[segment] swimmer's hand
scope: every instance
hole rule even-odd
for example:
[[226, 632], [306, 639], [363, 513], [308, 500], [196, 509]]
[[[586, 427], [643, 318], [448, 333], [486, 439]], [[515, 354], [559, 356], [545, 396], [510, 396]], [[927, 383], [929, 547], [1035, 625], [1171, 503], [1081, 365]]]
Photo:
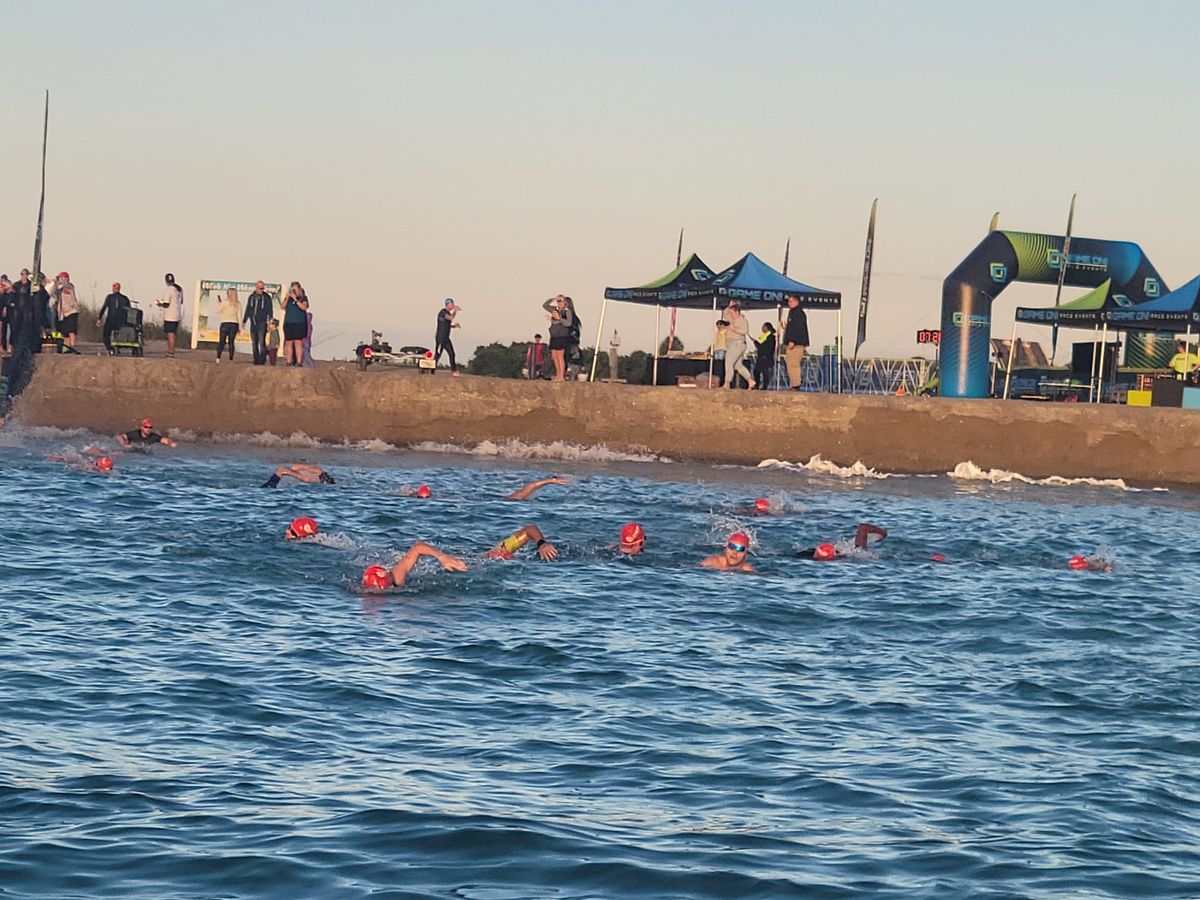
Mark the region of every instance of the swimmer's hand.
[[537, 553], [540, 559], [544, 561], [552, 561], [557, 557], [558, 553], [557, 549], [550, 543], [544, 541], [537, 549]]
[[544, 484], [565, 485], [570, 483], [568, 478], [561, 476], [556, 476], [544, 480]]
[[438, 559], [444, 570], [450, 572], [464, 572], [468, 570], [467, 563], [461, 558], [450, 556], [443, 553]]

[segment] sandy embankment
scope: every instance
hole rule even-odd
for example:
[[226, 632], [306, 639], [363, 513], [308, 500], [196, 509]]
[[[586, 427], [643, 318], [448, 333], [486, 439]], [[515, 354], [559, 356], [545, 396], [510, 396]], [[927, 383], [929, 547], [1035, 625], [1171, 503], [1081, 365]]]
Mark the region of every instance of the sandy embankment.
[[673, 459], [754, 464], [767, 457], [802, 462], [815, 454], [844, 465], [859, 461], [884, 472], [943, 473], [964, 461], [1040, 477], [1051, 475], [1121, 478], [1140, 484], [1199, 484], [1196, 450], [1200, 444], [1200, 412], [1075, 404], [709, 391], [602, 384], [530, 382], [487, 378], [435, 376], [377, 368], [361, 373], [351, 364], [326, 364], [315, 370], [213, 364], [210, 360], [42, 356], [34, 379], [18, 403], [17, 418], [30, 424], [89, 428], [112, 434], [148, 414], [159, 425], [200, 434], [270, 431], [284, 436], [299, 431], [327, 441], [380, 439], [399, 445], [428, 441], [470, 445], [483, 441], [566, 442], [625, 450], [647, 450]]

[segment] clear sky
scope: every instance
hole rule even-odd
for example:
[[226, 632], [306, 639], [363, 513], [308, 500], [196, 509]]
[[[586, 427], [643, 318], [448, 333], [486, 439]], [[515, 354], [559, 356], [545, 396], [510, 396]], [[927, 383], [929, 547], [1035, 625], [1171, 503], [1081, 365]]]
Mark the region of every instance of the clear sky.
[[[157, 296], [166, 270], [187, 286], [188, 317], [196, 278], [301, 280], [312, 298], [317, 356], [345, 356], [375, 326], [395, 344], [431, 343], [441, 299], [453, 295], [464, 307], [458, 347], [527, 338], [547, 325], [539, 301], [560, 291], [574, 296], [592, 344], [604, 287], [644, 283], [672, 268], [678, 230], [686, 228], [685, 247], [722, 268], [750, 249], [778, 267], [790, 235], [792, 277], [844, 293], [851, 334], [870, 200], [880, 201], [867, 354], [912, 355], [915, 329], [938, 325], [941, 281], [981, 238], [995, 210], [1006, 228], [1062, 233], [1071, 193], [1079, 192], [1075, 234], [1139, 242], [1171, 288], [1200, 272], [1197, 176], [1200, 5], [1180, 2], [976, 3], [630, 2], [60, 2], [7, 4], [0, 92], [7, 126], [0, 144], [0, 268], [11, 275], [30, 262], [37, 205], [42, 90], [52, 91], [44, 269], [70, 271], [84, 299], [119, 279], [136, 300]], [[621, 331], [623, 350], [651, 348], [654, 322], [651, 309], [610, 303], [610, 323]], [[996, 305], [995, 331], [1005, 337], [1016, 303], [1051, 305], [1054, 288], [1013, 286]], [[693, 348], [708, 343], [708, 316], [681, 312], [680, 336]], [[814, 344], [833, 339], [835, 314], [813, 313]]]

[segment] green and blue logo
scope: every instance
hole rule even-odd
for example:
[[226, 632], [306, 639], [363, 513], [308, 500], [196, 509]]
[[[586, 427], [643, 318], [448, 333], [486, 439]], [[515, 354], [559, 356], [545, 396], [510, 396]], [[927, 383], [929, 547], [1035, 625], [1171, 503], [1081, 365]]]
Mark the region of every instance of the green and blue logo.
[[992, 262], [990, 265], [990, 274], [993, 281], [997, 283], [1004, 283], [1007, 279], [1007, 267], [1004, 263], [998, 262]]

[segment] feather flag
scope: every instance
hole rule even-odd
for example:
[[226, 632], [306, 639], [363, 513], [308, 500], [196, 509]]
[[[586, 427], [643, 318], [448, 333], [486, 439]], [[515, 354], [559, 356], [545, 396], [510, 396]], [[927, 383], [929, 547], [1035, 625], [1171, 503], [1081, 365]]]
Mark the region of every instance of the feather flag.
[[866, 338], [866, 327], [868, 308], [873, 248], [877, 206], [877, 197], [872, 203], [866, 240], [856, 340], [854, 358], [857, 362], [859, 350]]

